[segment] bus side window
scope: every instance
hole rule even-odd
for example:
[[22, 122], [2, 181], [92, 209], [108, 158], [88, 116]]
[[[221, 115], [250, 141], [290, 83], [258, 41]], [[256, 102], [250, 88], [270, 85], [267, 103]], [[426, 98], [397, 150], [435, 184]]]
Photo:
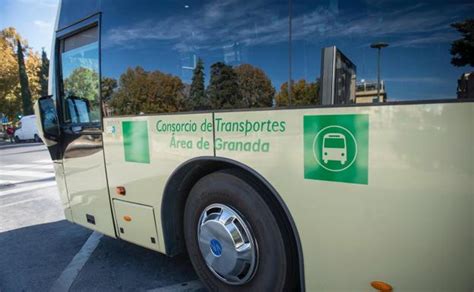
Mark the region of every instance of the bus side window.
[[100, 123], [99, 77], [99, 57], [98, 34], [98, 28], [94, 27], [62, 40], [61, 45], [61, 60], [62, 90], [61, 95], [63, 102], [64, 122], [69, 123]]
[[102, 29], [102, 96], [104, 104], [103, 112], [107, 115], [123, 115], [203, 110], [259, 108], [270, 108], [275, 106], [275, 100], [280, 88], [288, 79], [289, 36], [288, 0], [230, 1], [203, 0], [184, 5], [174, 1], [149, 1], [144, 5], [123, 1], [118, 6], [114, 0], [105, 0], [101, 2], [103, 8]]
[[474, 68], [456, 53], [455, 44], [463, 41], [462, 28], [472, 24], [473, 6], [466, 0], [452, 2], [423, 0], [414, 5], [409, 1], [340, 1], [276, 0], [246, 1], [218, 1], [206, 0], [184, 5], [171, 1], [151, 1], [144, 5], [123, 1], [118, 6], [114, 0], [103, 0], [102, 37], [102, 94], [104, 115], [122, 115], [188, 111], [272, 107], [383, 103], [390, 101], [406, 101], [465, 98], [474, 95], [470, 85], [474, 79]]
[[[383, 103], [393, 101], [415, 101], [441, 99], [461, 99], [469, 96], [468, 84], [474, 80], [474, 68], [469, 63], [467, 54], [459, 54], [459, 46], [468, 41], [461, 32], [474, 24], [472, 18], [474, 7], [471, 1], [434, 1], [424, 0], [415, 2], [391, 0], [383, 1], [322, 1], [292, 0], [292, 89], [292, 103], [333, 105], [348, 104], [364, 104]], [[473, 89], [470, 97], [474, 97]]]

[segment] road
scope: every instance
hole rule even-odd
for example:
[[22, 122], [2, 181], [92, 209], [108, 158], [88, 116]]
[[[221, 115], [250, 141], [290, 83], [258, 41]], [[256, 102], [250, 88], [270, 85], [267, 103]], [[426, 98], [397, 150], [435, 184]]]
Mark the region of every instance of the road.
[[193, 270], [188, 258], [184, 255], [172, 258], [117, 239], [110, 238], [71, 223], [65, 221], [54, 178], [53, 166], [47, 150], [42, 144], [36, 143], [12, 144], [0, 142], [0, 292], [19, 291], [151, 291], [159, 292], [172, 291], [205, 291]]

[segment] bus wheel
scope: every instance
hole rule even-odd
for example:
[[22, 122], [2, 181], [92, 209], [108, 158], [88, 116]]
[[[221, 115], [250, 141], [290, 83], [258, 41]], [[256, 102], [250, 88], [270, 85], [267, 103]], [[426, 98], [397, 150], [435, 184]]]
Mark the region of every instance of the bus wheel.
[[15, 136], [14, 139], [15, 143], [20, 143], [21, 141], [18, 136]]
[[287, 285], [286, 281], [290, 278], [288, 269], [287, 254], [282, 234], [276, 219], [268, 206], [253, 186], [231, 171], [220, 171], [208, 175], [198, 181], [192, 189], [186, 202], [184, 218], [184, 233], [188, 252], [192, 263], [198, 275], [210, 291], [283, 291]]

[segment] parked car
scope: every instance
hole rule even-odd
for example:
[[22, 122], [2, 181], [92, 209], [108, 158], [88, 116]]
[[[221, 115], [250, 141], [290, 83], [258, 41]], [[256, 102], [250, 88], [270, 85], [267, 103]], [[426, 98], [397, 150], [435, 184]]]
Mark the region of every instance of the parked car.
[[15, 130], [14, 137], [16, 143], [19, 143], [23, 141], [29, 140], [33, 140], [36, 142], [40, 142], [41, 140], [38, 134], [38, 130], [36, 124], [36, 116], [34, 115], [28, 115], [30, 116], [25, 116], [20, 119], [17, 129]]

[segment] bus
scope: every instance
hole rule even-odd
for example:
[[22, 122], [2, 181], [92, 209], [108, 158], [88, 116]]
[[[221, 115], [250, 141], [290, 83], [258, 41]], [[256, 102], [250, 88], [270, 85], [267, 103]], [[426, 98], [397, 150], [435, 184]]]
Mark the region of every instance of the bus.
[[[96, 1], [62, 0], [58, 10], [51, 52], [48, 96], [41, 97], [35, 106], [41, 137], [53, 158], [58, 188], [66, 220], [96, 231], [170, 256], [187, 253], [199, 279], [211, 291], [441, 291], [472, 291], [474, 275], [474, 209], [473, 100], [456, 96], [458, 77], [473, 70], [459, 44], [465, 41], [459, 30], [472, 24], [473, 6], [471, 1], [397, 1], [219, 0]], [[356, 82], [365, 79], [383, 84], [383, 98], [367, 99], [367, 103], [355, 103]], [[341, 75], [347, 63], [353, 65], [343, 81]]]
[[342, 164], [345, 164], [347, 160], [346, 161], [347, 154], [346, 139], [343, 134], [334, 133], [324, 134], [323, 141], [323, 146], [322, 150], [324, 159], [324, 163], [327, 164], [330, 160], [334, 161], [338, 161]]

